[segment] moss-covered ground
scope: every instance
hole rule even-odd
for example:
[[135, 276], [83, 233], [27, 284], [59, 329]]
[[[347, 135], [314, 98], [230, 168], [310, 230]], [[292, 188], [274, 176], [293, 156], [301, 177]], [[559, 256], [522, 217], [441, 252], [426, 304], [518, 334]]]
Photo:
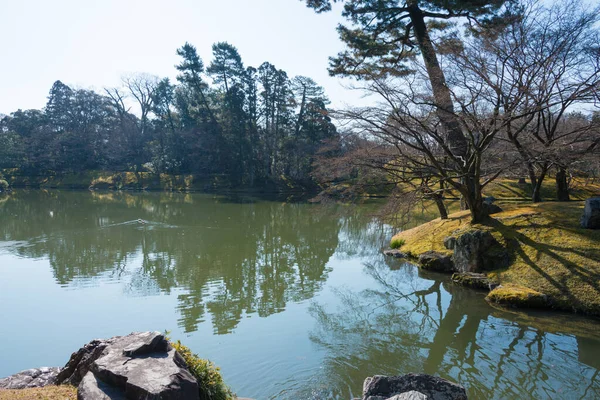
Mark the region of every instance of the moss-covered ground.
[[488, 230], [508, 251], [511, 257], [510, 265], [506, 268], [488, 272], [489, 277], [497, 280], [503, 286], [490, 293], [489, 299], [501, 304], [528, 305], [523, 299], [534, 299], [530, 304], [539, 304], [539, 295], [546, 295], [548, 307], [596, 315], [600, 315], [600, 230], [582, 229], [579, 224], [583, 209], [583, 202], [549, 202], [527, 205], [503, 204], [504, 211], [495, 215], [484, 224], [470, 225], [468, 212], [453, 213], [447, 220], [437, 219], [398, 234], [393, 239], [406, 241], [401, 250], [415, 256], [429, 250], [450, 253], [443, 245], [443, 238], [472, 229]]

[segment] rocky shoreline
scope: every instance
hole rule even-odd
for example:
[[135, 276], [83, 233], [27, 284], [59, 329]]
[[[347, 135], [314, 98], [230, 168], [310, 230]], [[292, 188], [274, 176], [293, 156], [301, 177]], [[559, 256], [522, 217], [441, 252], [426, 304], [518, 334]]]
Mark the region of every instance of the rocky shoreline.
[[[26, 370], [0, 380], [0, 390], [13, 389], [41, 388], [53, 385], [71, 385], [77, 387], [77, 400], [86, 400], [159, 399], [163, 400], [190, 399], [207, 400], [213, 398], [203, 393], [200, 382], [194, 377], [184, 359], [173, 347], [165, 336], [158, 332], [138, 332], [123, 336], [93, 340], [72, 354], [65, 367], [48, 367]], [[423, 374], [408, 374], [401, 376], [375, 376], [367, 378], [364, 383], [362, 397], [357, 400], [467, 400], [465, 387], [441, 378]]]

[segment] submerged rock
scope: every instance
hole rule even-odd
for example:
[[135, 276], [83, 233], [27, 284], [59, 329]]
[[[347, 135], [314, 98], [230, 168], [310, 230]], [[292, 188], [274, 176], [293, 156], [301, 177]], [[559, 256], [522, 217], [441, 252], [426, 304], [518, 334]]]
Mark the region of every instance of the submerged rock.
[[0, 379], [0, 389], [20, 389], [42, 387], [56, 383], [60, 368], [56, 367], [43, 367], [41, 368], [31, 369], [25, 370], [8, 377]]
[[581, 226], [588, 229], [600, 229], [600, 197], [594, 197], [586, 200], [584, 209], [584, 213], [581, 219]]
[[442, 378], [424, 374], [408, 374], [401, 376], [375, 376], [365, 379], [363, 386], [363, 395], [362, 400], [420, 400], [424, 399], [433, 400], [466, 400], [467, 396], [465, 388], [457, 384]]
[[419, 256], [419, 263], [423, 269], [432, 271], [441, 272], [452, 272], [454, 269], [454, 265], [452, 260], [450, 256], [440, 253], [433, 251], [427, 251]]

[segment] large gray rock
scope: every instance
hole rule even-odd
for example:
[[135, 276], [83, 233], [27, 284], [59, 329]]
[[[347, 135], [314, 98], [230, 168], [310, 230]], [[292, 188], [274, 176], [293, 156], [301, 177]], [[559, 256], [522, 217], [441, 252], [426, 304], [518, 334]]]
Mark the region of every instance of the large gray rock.
[[47, 386], [55, 383], [60, 370], [58, 367], [43, 367], [41, 368], [31, 369], [25, 370], [8, 377], [0, 379], [0, 389], [21, 389]]
[[81, 381], [90, 369], [91, 365], [97, 358], [101, 356], [106, 347], [121, 338], [117, 336], [109, 339], [96, 339], [86, 344], [77, 351], [72, 354], [69, 360], [57, 376], [57, 384], [67, 384], [75, 386], [78, 386]]
[[66, 383], [78, 385], [78, 400], [113, 399], [159, 399], [164, 400], [199, 399], [199, 390], [197, 381], [190, 373], [184, 360], [170, 345], [164, 336], [158, 332], [142, 332], [104, 340], [95, 340], [89, 343], [73, 354], [65, 367], [60, 373], [56, 383]]
[[363, 385], [363, 400], [385, 400], [398, 399], [398, 395], [414, 396], [412, 397], [400, 397], [400, 399], [419, 399], [418, 395], [424, 396], [429, 400], [467, 400], [466, 390], [462, 386], [439, 377], [423, 374], [408, 374], [401, 376], [374, 376], [366, 379]]
[[600, 197], [595, 197], [586, 200], [584, 209], [584, 213], [581, 219], [581, 223], [582, 227], [589, 229], [600, 229]]
[[433, 251], [427, 251], [419, 256], [418, 261], [422, 268], [427, 270], [439, 272], [452, 272], [454, 269], [454, 265], [452, 260], [450, 256], [446, 255]]
[[453, 247], [454, 249], [453, 259], [454, 267], [457, 272], [478, 272], [482, 270], [499, 268], [507, 264], [508, 260], [508, 254], [493, 236], [490, 232], [481, 230], [472, 230], [464, 233], [457, 237]]

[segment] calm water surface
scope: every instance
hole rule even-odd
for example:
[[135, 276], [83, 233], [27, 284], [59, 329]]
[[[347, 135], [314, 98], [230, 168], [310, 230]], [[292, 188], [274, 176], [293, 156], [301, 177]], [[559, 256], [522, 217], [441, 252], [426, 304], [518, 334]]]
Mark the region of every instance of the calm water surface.
[[201, 356], [212, 360], [221, 367], [226, 381], [238, 394], [259, 399], [349, 399], [360, 394], [363, 379], [369, 375], [423, 372], [449, 378], [466, 386], [471, 399], [600, 399], [600, 322], [569, 315], [507, 312], [486, 305], [483, 294], [454, 286], [444, 275], [425, 274], [412, 265], [384, 258], [380, 252], [395, 231], [371, 216], [369, 208], [351, 209], [347, 207], [233, 199], [196, 194], [61, 192], [57, 191], [19, 191], [0, 198], [0, 377], [31, 367], [63, 365], [72, 352], [91, 339], [145, 330], [169, 330]]

